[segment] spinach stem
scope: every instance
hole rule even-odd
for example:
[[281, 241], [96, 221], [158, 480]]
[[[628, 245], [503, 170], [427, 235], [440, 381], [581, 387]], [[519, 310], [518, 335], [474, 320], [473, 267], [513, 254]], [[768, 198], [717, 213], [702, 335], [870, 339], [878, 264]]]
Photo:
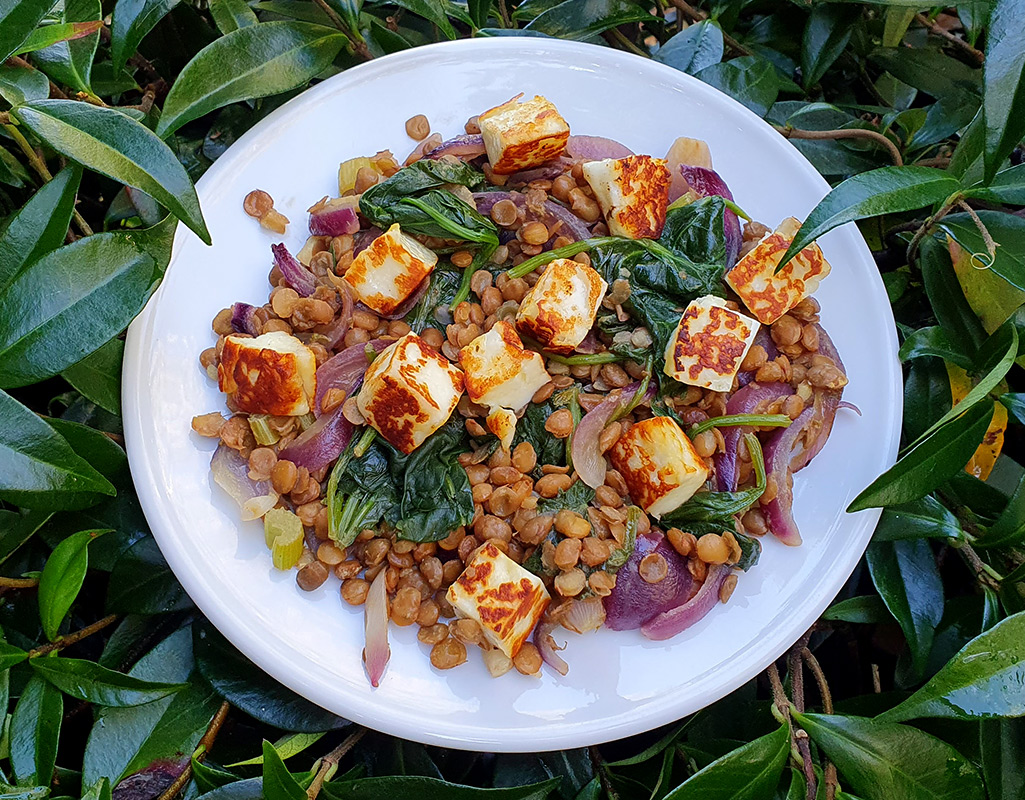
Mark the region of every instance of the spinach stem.
[[550, 353], [546, 354], [547, 358], [551, 361], [562, 364], [571, 366], [578, 365], [591, 365], [611, 363], [627, 360], [626, 356], [622, 356], [610, 351], [600, 353], [565, 356]]
[[354, 447], [353, 452], [354, 457], [361, 458], [366, 452], [374, 441], [377, 435], [377, 431], [372, 427], [368, 426]]
[[792, 421], [789, 416], [782, 414], [736, 414], [710, 418], [691, 427], [688, 433], [693, 438], [703, 432], [716, 427], [745, 426], [770, 427], [788, 427]]

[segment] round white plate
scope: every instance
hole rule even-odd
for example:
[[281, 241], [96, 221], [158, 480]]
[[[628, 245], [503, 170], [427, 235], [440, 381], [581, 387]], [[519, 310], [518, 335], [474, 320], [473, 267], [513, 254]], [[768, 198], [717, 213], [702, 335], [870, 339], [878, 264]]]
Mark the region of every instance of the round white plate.
[[297, 589], [294, 574], [274, 570], [258, 522], [240, 523], [238, 508], [210, 479], [209, 464], [214, 442], [191, 433], [193, 415], [224, 409], [223, 398], [198, 364], [199, 353], [215, 341], [209, 324], [217, 311], [235, 301], [266, 302], [271, 243], [280, 241], [244, 214], [241, 200], [254, 187], [268, 191], [292, 223], [283, 239], [294, 253], [306, 239], [306, 208], [335, 189], [339, 161], [389, 148], [401, 159], [413, 148], [403, 122], [421, 112], [445, 137], [461, 133], [465, 119], [522, 91], [551, 98], [575, 132], [610, 136], [638, 152], [662, 155], [680, 135], [708, 140], [716, 167], [748, 214], [773, 227], [789, 214], [802, 219], [830, 188], [798, 151], [764, 122], [732, 99], [680, 71], [609, 48], [545, 39], [511, 38], [467, 40], [417, 48], [348, 70], [293, 99], [239, 139], [200, 180], [197, 188], [214, 244], [208, 248], [180, 225], [172, 263], [160, 289], [130, 328], [124, 365], [124, 423], [132, 474], [147, 518], [166, 560], [199, 608], [250, 659], [291, 689], [338, 714], [383, 732], [426, 743], [486, 751], [538, 751], [590, 745], [646, 731], [708, 705], [756, 675], [800, 636], [834, 597], [865, 550], [879, 511], [844, 514], [849, 501], [895, 459], [900, 424], [901, 390], [894, 325], [887, 297], [867, 246], [853, 224], [832, 232], [820, 242], [833, 270], [818, 292], [824, 325], [836, 343], [851, 378], [845, 398], [861, 407], [862, 417], [842, 409], [825, 450], [796, 479], [794, 508], [806, 543], [790, 549], [766, 536], [761, 562], [741, 578], [732, 599], [667, 643], [647, 641], [637, 631], [565, 636], [570, 675], [489, 677], [476, 653], [460, 669], [435, 671], [413, 628], [391, 627], [392, 658], [380, 688], [371, 689], [361, 664], [363, 613], [342, 603], [334, 577], [312, 595]]

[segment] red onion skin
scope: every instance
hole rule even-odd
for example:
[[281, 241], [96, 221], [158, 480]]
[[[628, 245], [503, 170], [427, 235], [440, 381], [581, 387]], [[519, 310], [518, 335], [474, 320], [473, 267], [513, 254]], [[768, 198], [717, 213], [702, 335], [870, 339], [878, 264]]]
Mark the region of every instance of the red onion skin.
[[339, 236], [358, 232], [360, 224], [356, 209], [353, 205], [340, 205], [332, 206], [328, 205], [322, 209], [310, 213], [309, 224], [310, 234], [320, 236]]
[[253, 336], [257, 336], [259, 332], [257, 328], [257, 321], [254, 316], [257, 309], [255, 307], [245, 303], [237, 302], [232, 307], [232, 314], [231, 323], [232, 327], [236, 332], [249, 334]]
[[[750, 382], [732, 395], [726, 404], [726, 415], [764, 413], [765, 408], [774, 400], [793, 394], [794, 390], [789, 384], [781, 383], [760, 384], [756, 382]], [[729, 426], [722, 429], [725, 446], [724, 452], [715, 455], [715, 468], [717, 487], [720, 491], [733, 491], [737, 489], [739, 476], [738, 445], [745, 428], [741, 426]]]
[[[581, 480], [592, 488], [596, 488], [604, 483], [608, 465], [599, 449], [599, 437], [611, 417], [617, 410], [630, 402], [641, 384], [636, 382], [624, 388], [611, 393], [597, 406], [593, 408], [582, 418], [575, 431], [571, 447], [571, 452], [573, 463]], [[654, 396], [655, 388], [653, 384], [648, 387], [642, 402]]]
[[445, 156], [453, 156], [461, 160], [466, 161], [485, 155], [486, 151], [482, 134], [465, 134], [445, 141], [436, 147], [424, 154], [423, 158], [435, 160]]
[[[822, 403], [819, 432], [815, 439], [807, 446], [804, 459], [792, 468], [796, 472], [805, 466], [821, 451], [829, 437], [835, 418], [836, 412], [841, 405], [843, 389], [835, 390], [821, 390], [820, 394]], [[827, 356], [846, 374], [842, 360], [831, 339], [821, 325], [816, 324], [819, 336], [819, 354]]]
[[535, 645], [538, 649], [544, 662], [550, 667], [563, 676], [568, 674], [569, 666], [558, 654], [557, 650], [562, 649], [557, 647], [552, 636], [556, 626], [547, 622], [540, 622], [535, 628], [533, 637]]
[[632, 150], [617, 141], [605, 137], [582, 135], [570, 135], [565, 147], [566, 154], [573, 158], [587, 161], [624, 158], [634, 154]]
[[371, 685], [376, 688], [379, 684], [390, 658], [390, 647], [388, 641], [388, 602], [384, 576], [386, 571], [382, 570], [375, 578], [371, 585], [365, 604], [365, 646], [363, 654], [364, 663]]
[[[727, 185], [715, 171], [704, 167], [687, 165], [679, 165], [679, 172], [691, 190], [700, 197], [719, 196], [733, 202], [733, 196]], [[737, 261], [742, 243], [742, 235], [738, 217], [733, 211], [727, 209], [724, 214], [724, 233], [727, 252], [726, 269], [731, 269]], [[682, 195], [671, 188], [669, 200], [672, 202]]]
[[558, 158], [541, 166], [510, 174], [507, 179], [506, 185], [515, 185], [526, 184], [536, 180], [553, 180], [570, 169], [576, 160], [561, 156]]
[[291, 255], [283, 243], [271, 245], [275, 263], [281, 272], [287, 284], [302, 297], [307, 297], [313, 294], [316, 288], [316, 279], [312, 272]]
[[816, 408], [810, 405], [786, 429], [781, 429], [770, 436], [764, 447], [767, 476], [775, 481], [777, 493], [774, 499], [762, 507], [772, 533], [785, 544], [795, 547], [801, 543], [801, 536], [792, 515], [793, 490], [792, 485], [792, 464], [794, 457], [794, 450], [800, 440], [806, 433], [816, 414]]
[[684, 603], [659, 614], [644, 624], [641, 628], [642, 634], [651, 640], [663, 640], [671, 638], [705, 617], [719, 601], [719, 593], [723, 583], [730, 572], [730, 568], [724, 565], [716, 565], [709, 568], [706, 578], [696, 594]]
[[342, 414], [342, 405], [329, 413], [321, 416], [311, 426], [279, 453], [279, 457], [292, 461], [298, 467], [305, 467], [312, 472], [325, 467], [338, 458], [352, 439], [355, 428]]
[[339, 281], [336, 286], [341, 302], [341, 306], [335, 318], [332, 322], [314, 329], [314, 333], [322, 337], [324, 346], [329, 350], [334, 350], [343, 339], [350, 328], [355, 304], [348, 284], [343, 281]]
[[[323, 397], [331, 389], [336, 388], [351, 393], [362, 378], [369, 363], [366, 357], [366, 344], [356, 344], [343, 350], [322, 364], [316, 371], [316, 392], [313, 409], [315, 416], [320, 417]], [[374, 340], [367, 344], [378, 354], [391, 343], [381, 340]]]
[[[685, 558], [679, 555], [663, 535], [654, 531], [638, 536], [634, 550], [629, 559], [616, 573], [616, 584], [611, 594], [604, 599], [606, 614], [605, 625], [614, 630], [634, 630], [643, 626], [655, 617], [686, 602], [693, 591], [693, 580]], [[646, 583], [640, 575], [638, 566], [643, 557], [653, 552], [663, 556], [669, 566], [666, 578], [655, 584]]]
[[374, 239], [383, 234], [382, 230], [374, 225], [369, 228], [364, 229], [357, 232], [354, 237], [353, 254], [354, 258], [369, 246]]

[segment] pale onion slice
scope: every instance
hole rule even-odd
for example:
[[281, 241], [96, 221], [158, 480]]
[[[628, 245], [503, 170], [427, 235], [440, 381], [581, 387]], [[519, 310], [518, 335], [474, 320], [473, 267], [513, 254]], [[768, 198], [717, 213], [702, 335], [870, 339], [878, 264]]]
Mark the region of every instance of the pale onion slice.
[[382, 569], [371, 584], [364, 606], [365, 610], [365, 648], [363, 652], [363, 661], [372, 686], [378, 687], [390, 657], [390, 649], [388, 641], [388, 604], [386, 584], [386, 570]]

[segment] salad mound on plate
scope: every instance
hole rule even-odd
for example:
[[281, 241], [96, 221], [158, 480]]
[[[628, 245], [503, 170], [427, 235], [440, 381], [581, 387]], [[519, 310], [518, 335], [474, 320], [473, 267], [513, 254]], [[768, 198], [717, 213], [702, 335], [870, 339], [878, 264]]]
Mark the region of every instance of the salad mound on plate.
[[[576, 135], [548, 99], [517, 97], [468, 120], [465, 134], [443, 142], [418, 115], [406, 125], [421, 141], [401, 166], [388, 150], [341, 163], [337, 198], [324, 197], [309, 209], [309, 237], [296, 253], [274, 243], [269, 299], [259, 307], [238, 301], [212, 321], [218, 342], [199, 361], [224, 394], [230, 418], [216, 412], [195, 417], [193, 429], [220, 442], [212, 461], [213, 478], [239, 503], [243, 520], [262, 519], [274, 567], [297, 570], [297, 584], [306, 592], [337, 580], [344, 603], [365, 608], [365, 668], [376, 687], [389, 658], [388, 625], [416, 626], [436, 669], [455, 668], [477, 646], [491, 675], [569, 670], [554, 637], [560, 627], [579, 634], [600, 628], [637, 629], [652, 640], [674, 637], [730, 597], [740, 573], [756, 565], [766, 533], [791, 546], [801, 542], [791, 509], [793, 477], [826, 443], [847, 381], [841, 359], [819, 322], [819, 306], [811, 295], [830, 268], [815, 243], [778, 268], [800, 223], [789, 217], [772, 229], [748, 219], [714, 169], [706, 142], [677, 138], [664, 159], [637, 153], [605, 137]], [[245, 198], [245, 211], [279, 234], [290, 223], [259, 189]]]

